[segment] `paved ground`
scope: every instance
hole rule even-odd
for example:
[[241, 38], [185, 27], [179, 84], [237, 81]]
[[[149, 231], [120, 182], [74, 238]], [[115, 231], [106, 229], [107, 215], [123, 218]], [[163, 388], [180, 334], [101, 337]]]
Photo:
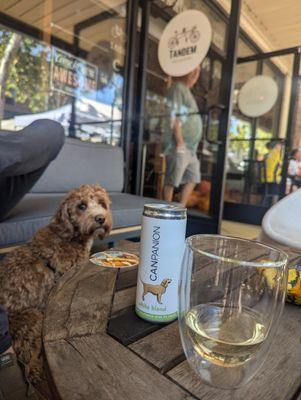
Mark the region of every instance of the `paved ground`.
[[257, 238], [261, 230], [260, 226], [241, 223], [231, 221], [223, 220], [222, 222], [222, 226], [221, 233], [225, 235], [237, 236], [238, 237], [249, 239], [253, 239]]

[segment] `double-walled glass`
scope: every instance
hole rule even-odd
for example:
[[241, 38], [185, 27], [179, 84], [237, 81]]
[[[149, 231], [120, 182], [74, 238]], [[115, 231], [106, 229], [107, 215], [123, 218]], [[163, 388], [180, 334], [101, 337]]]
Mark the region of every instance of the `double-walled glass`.
[[287, 280], [287, 256], [284, 252], [257, 242], [236, 238], [213, 235], [196, 235], [186, 239], [186, 247], [182, 265], [179, 287], [179, 322], [182, 344], [189, 363], [205, 382], [216, 387], [233, 388], [246, 384], [255, 374], [263, 363], [275, 333], [284, 304]]

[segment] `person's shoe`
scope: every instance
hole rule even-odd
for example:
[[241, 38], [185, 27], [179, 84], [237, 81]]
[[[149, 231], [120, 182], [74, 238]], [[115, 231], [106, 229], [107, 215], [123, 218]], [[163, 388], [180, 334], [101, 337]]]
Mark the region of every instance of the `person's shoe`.
[[17, 361], [16, 355], [13, 353], [6, 353], [1, 355], [0, 356], [0, 400], [38, 400], [39, 398], [31, 385], [27, 384], [25, 380], [23, 375], [22, 370]]

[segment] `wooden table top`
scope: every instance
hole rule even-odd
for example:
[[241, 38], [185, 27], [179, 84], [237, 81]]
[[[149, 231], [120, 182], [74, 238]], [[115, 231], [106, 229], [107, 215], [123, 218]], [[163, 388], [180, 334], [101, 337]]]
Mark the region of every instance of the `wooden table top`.
[[[171, 400], [194, 399], [217, 400], [301, 400], [301, 337], [301, 310], [298, 306], [286, 304], [276, 336], [267, 359], [257, 376], [245, 387], [235, 390], [219, 390], [205, 385], [189, 367], [184, 355], [180, 341], [177, 321], [167, 325], [151, 324], [137, 317], [134, 310], [137, 275], [137, 268], [118, 270], [101, 268], [90, 263], [64, 275], [50, 296], [45, 318], [43, 339], [46, 356], [51, 375], [59, 398], [63, 400], [94, 400], [98, 399], [123, 400]], [[139, 244], [127, 242], [120, 247], [124, 250], [137, 252]], [[290, 252], [291, 261], [301, 256], [300, 252]]]

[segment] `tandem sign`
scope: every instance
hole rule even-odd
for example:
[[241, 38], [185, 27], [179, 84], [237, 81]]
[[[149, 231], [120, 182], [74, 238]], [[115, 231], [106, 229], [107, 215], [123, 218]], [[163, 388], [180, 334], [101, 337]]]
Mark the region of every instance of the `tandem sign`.
[[97, 88], [97, 82], [98, 70], [96, 66], [61, 50], [56, 48], [52, 48], [51, 57], [51, 89], [61, 92], [71, 96], [76, 96], [80, 95], [89, 96], [95, 92]]
[[158, 49], [158, 57], [160, 65], [164, 72], [169, 75], [174, 77], [186, 75], [199, 65], [205, 57], [209, 49], [212, 35], [212, 29], [209, 21], [206, 15], [199, 11], [195, 10], [186, 10], [175, 17], [168, 23], [161, 36]]

